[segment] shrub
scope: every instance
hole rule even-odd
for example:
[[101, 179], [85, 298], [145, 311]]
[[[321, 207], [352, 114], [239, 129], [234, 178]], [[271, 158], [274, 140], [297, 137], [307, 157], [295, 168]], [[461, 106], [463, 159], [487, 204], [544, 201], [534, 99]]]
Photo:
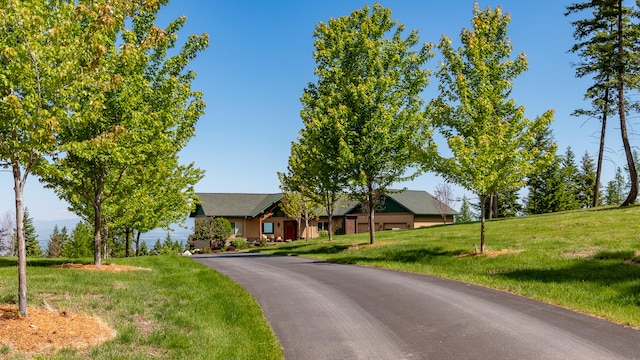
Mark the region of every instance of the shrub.
[[319, 233], [319, 237], [328, 237], [328, 231], [326, 230], [320, 230]]
[[246, 239], [242, 238], [235, 238], [230, 241], [231, 246], [235, 247], [236, 248], [244, 248], [247, 246], [247, 242]]
[[195, 226], [194, 233], [192, 237], [193, 241], [199, 240], [210, 241], [212, 249], [222, 249], [225, 245], [232, 232], [231, 225], [227, 219], [218, 217], [219, 218], [206, 218], [196, 221]]

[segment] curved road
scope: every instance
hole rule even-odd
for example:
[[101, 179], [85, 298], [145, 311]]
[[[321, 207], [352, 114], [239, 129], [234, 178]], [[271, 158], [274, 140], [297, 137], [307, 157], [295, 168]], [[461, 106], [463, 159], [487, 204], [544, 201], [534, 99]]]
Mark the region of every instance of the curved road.
[[226, 275], [241, 285], [257, 299], [283, 347], [287, 360], [330, 359], [509, 359], [640, 359], [640, 331], [635, 330], [554, 306], [507, 293], [434, 277], [348, 265], [335, 264], [295, 257], [235, 253], [231, 254], [194, 256], [194, 260]]

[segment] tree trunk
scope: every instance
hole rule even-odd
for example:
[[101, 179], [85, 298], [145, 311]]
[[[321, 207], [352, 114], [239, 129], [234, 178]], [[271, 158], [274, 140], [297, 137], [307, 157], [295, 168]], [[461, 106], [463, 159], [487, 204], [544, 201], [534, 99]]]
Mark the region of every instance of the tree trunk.
[[627, 132], [625, 108], [624, 89], [625, 85], [624, 56], [623, 31], [622, 16], [622, 0], [618, 0], [618, 21], [617, 25], [618, 37], [618, 53], [617, 72], [618, 100], [621, 134], [629, 171], [630, 182], [631, 184], [629, 194], [621, 206], [628, 206], [634, 204], [638, 194], [638, 177], [633, 156], [629, 142]]
[[125, 227], [125, 257], [129, 257], [130, 255], [130, 241], [131, 229], [127, 227], [126, 229]]
[[23, 196], [25, 181], [21, 179], [21, 173], [19, 165], [13, 163], [14, 188], [16, 212], [16, 229], [18, 260], [18, 305], [19, 311], [22, 317], [28, 317], [27, 304], [27, 290], [26, 267], [26, 249], [24, 233], [24, 213]]
[[308, 211], [305, 215], [305, 233], [306, 231], [305, 241], [308, 241], [310, 233], [308, 232], [310, 231], [309, 226], [309, 216]]
[[369, 202], [368, 207], [368, 213], [370, 240], [370, 244], [374, 244], [375, 242], [375, 212], [374, 197], [373, 190], [371, 186], [369, 186], [369, 190], [368, 199]]
[[332, 222], [333, 214], [332, 212], [328, 212], [328, 222], [329, 242], [332, 242], [333, 240], [333, 226]]
[[100, 206], [94, 204], [94, 265], [99, 268], [101, 265], [101, 221]]
[[136, 241], [136, 251], [135, 253], [136, 257], [140, 256], [140, 250], [139, 252], [140, 246], [140, 237], [141, 233], [139, 229], [137, 232], [135, 243]]
[[109, 257], [110, 249], [109, 251], [108, 223], [106, 219], [104, 219], [103, 224], [103, 229], [104, 235], [101, 234], [101, 238], [105, 240], [103, 241], [102, 242], [104, 247], [103, 252], [103, 259], [108, 259]]
[[[609, 109], [608, 107], [609, 99], [609, 86], [605, 90], [604, 99], [601, 132], [597, 165], [596, 176], [594, 188], [594, 195], [592, 207], [597, 207], [599, 204], [600, 184], [601, 180], [602, 167], [604, 151], [606, 129], [607, 117]], [[607, 75], [607, 84], [610, 78]]]
[[484, 253], [485, 249], [485, 217], [486, 219], [485, 210], [486, 195], [480, 195], [481, 211], [481, 226], [480, 247], [480, 254]]

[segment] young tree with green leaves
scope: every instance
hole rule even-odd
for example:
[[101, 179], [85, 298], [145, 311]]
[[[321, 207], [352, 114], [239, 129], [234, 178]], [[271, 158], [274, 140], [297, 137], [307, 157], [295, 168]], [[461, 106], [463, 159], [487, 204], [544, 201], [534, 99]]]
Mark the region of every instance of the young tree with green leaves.
[[[161, 29], [154, 25], [158, 10], [168, 1], [153, 1], [133, 4], [135, 11], [131, 18], [132, 30], [121, 28], [121, 41], [108, 43], [104, 54], [105, 70], [109, 75], [108, 79], [78, 101], [79, 120], [61, 132], [59, 137], [65, 154], [55, 159], [55, 169], [46, 179], [48, 186], [53, 187], [58, 195], [69, 203], [74, 212], [85, 219], [91, 219], [94, 225], [94, 264], [99, 267], [101, 260], [101, 231], [105, 217], [113, 218], [108, 212], [113, 201], [129, 198], [131, 186], [126, 185], [136, 183], [130, 178], [141, 179], [132, 173], [138, 171], [167, 173], [160, 167], [170, 164], [174, 166], [177, 152], [184, 147], [195, 131], [195, 123], [205, 109], [202, 94], [191, 89], [191, 83], [196, 73], [185, 69], [193, 58], [209, 44], [207, 35], [194, 35], [188, 38], [176, 55], [168, 57], [167, 53], [175, 47], [178, 31], [187, 21], [181, 17], [170, 23], [166, 29]], [[137, 190], [147, 190], [144, 185]]]
[[[391, 11], [378, 4], [353, 11], [350, 15], [319, 23], [314, 30], [317, 85], [309, 87], [302, 99], [305, 109], [309, 109], [312, 122], [318, 122], [332, 132], [338, 146], [332, 151], [340, 154], [344, 165], [341, 169], [348, 175], [347, 187], [351, 196], [361, 202], [364, 208], [368, 210], [370, 243], [375, 241], [375, 210], [379, 200], [387, 193], [392, 184], [413, 178], [416, 174], [408, 170], [413, 165], [417, 165], [416, 152], [431, 140], [430, 133], [426, 128], [421, 93], [428, 83], [429, 71], [423, 68], [426, 61], [432, 57], [431, 45], [427, 43], [420, 45], [417, 31], [413, 31], [403, 39], [404, 26], [391, 17]], [[312, 142], [307, 145], [312, 148], [316, 145]]]
[[[600, 160], [604, 146], [604, 135], [607, 115], [615, 111], [609, 110], [615, 107], [620, 121], [621, 136], [626, 157], [629, 177], [633, 179], [638, 177], [628, 137], [626, 118], [629, 111], [627, 96], [629, 91], [637, 89], [637, 78], [640, 71], [640, 45], [637, 40], [640, 35], [639, 12], [636, 6], [623, 6], [623, 0], [591, 0], [567, 6], [566, 15], [588, 13], [593, 16], [572, 22], [575, 28], [574, 37], [578, 42], [570, 50], [579, 54], [584, 61], [577, 68], [577, 76], [592, 75], [595, 83], [587, 90], [586, 97], [593, 99], [594, 106], [601, 109], [603, 130], [601, 132]], [[626, 206], [633, 204], [638, 196], [638, 182], [632, 182], [628, 195], [621, 205]], [[595, 187], [600, 182], [597, 174]], [[602, 168], [599, 160], [598, 169]]]
[[503, 14], [500, 8], [480, 10], [476, 2], [473, 12], [472, 28], [462, 30], [461, 37], [462, 46], [455, 50], [449, 38], [443, 37], [438, 47], [442, 53], [443, 60], [437, 73], [440, 95], [430, 103], [430, 113], [435, 125], [446, 138], [452, 157], [439, 157], [436, 168], [445, 178], [474, 192], [480, 198], [481, 212], [480, 252], [485, 251], [485, 211], [486, 201], [492, 194], [499, 193], [523, 186], [528, 175], [551, 162], [552, 153], [544, 149], [532, 147], [536, 134], [546, 129], [552, 121], [553, 113], [549, 111], [532, 121], [525, 117], [524, 108], [516, 105], [514, 99], [509, 99], [515, 78], [528, 68], [526, 59], [523, 53], [514, 59], [510, 58], [512, 47], [507, 37], [507, 28], [510, 21], [508, 14]]
[[311, 83], [305, 90], [301, 99], [303, 107], [301, 114], [304, 126], [296, 142], [292, 143], [286, 173], [279, 174], [282, 187], [291, 192], [296, 192], [316, 203], [321, 204], [328, 217], [329, 231], [329, 241], [333, 241], [333, 214], [337, 202], [344, 197], [344, 191], [347, 181], [344, 138], [345, 134], [339, 123], [333, 110], [321, 102], [318, 88]]
[[[194, 186], [203, 176], [204, 172], [192, 164], [186, 165], [179, 164], [177, 154], [173, 157], [161, 157], [153, 159], [151, 163], [137, 166], [136, 170], [129, 172], [128, 176], [123, 180], [122, 188], [107, 205], [106, 212], [112, 214], [110, 226], [124, 231], [125, 256], [130, 257], [131, 238], [136, 232], [140, 234], [156, 228], [168, 228], [172, 224], [182, 222], [193, 209], [196, 197]], [[151, 167], [155, 171], [146, 171]]]
[[286, 186], [286, 182], [285, 175], [281, 173], [278, 173], [281, 183], [280, 187], [284, 194], [283, 198], [280, 204], [280, 207], [287, 217], [291, 218], [296, 220], [298, 228], [298, 237], [301, 237], [301, 223], [304, 219], [306, 234], [305, 238], [307, 241], [310, 237], [310, 233], [309, 220], [316, 217], [318, 208], [322, 205], [307, 197], [300, 192], [294, 191], [289, 191]]
[[100, 45], [114, 30], [113, 24], [117, 23], [111, 6], [103, 1], [81, 2], [63, 0], [53, 3], [45, 0], [26, 1], [18, 0], [2, 0], [0, 4], [0, 105], [0, 166], [10, 168], [13, 174], [16, 209], [16, 224], [18, 243], [18, 307], [22, 316], [27, 316], [26, 299], [26, 260], [24, 232], [23, 196], [25, 184], [30, 174], [41, 175], [49, 170], [42, 166], [47, 157], [55, 153], [57, 131], [68, 124], [67, 120], [74, 115], [70, 105], [80, 94], [80, 84], [93, 82], [100, 77], [100, 59], [104, 47]]

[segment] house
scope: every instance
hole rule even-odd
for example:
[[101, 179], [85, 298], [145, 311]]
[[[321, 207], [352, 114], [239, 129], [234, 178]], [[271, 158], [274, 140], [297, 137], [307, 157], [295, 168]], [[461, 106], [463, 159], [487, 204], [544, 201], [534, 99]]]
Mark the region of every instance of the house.
[[[286, 217], [279, 205], [284, 195], [280, 193], [268, 194], [218, 193], [197, 193], [200, 203], [190, 216], [195, 218], [196, 222], [205, 217], [223, 217], [228, 219], [232, 228], [232, 236], [245, 238], [251, 240], [268, 239], [272, 241], [285, 240], [296, 240], [306, 235], [304, 220], [299, 226], [296, 220]], [[375, 231], [402, 229], [409, 229], [453, 222], [453, 217], [457, 212], [439, 201], [425, 191], [407, 190], [386, 195], [381, 205], [375, 212]], [[333, 229], [336, 234], [351, 234], [368, 232], [368, 217], [357, 201], [344, 200], [336, 204], [333, 217]], [[321, 231], [328, 230], [328, 218], [326, 214], [322, 214], [309, 222], [309, 238], [319, 237]], [[443, 218], [441, 210], [446, 214]]]

